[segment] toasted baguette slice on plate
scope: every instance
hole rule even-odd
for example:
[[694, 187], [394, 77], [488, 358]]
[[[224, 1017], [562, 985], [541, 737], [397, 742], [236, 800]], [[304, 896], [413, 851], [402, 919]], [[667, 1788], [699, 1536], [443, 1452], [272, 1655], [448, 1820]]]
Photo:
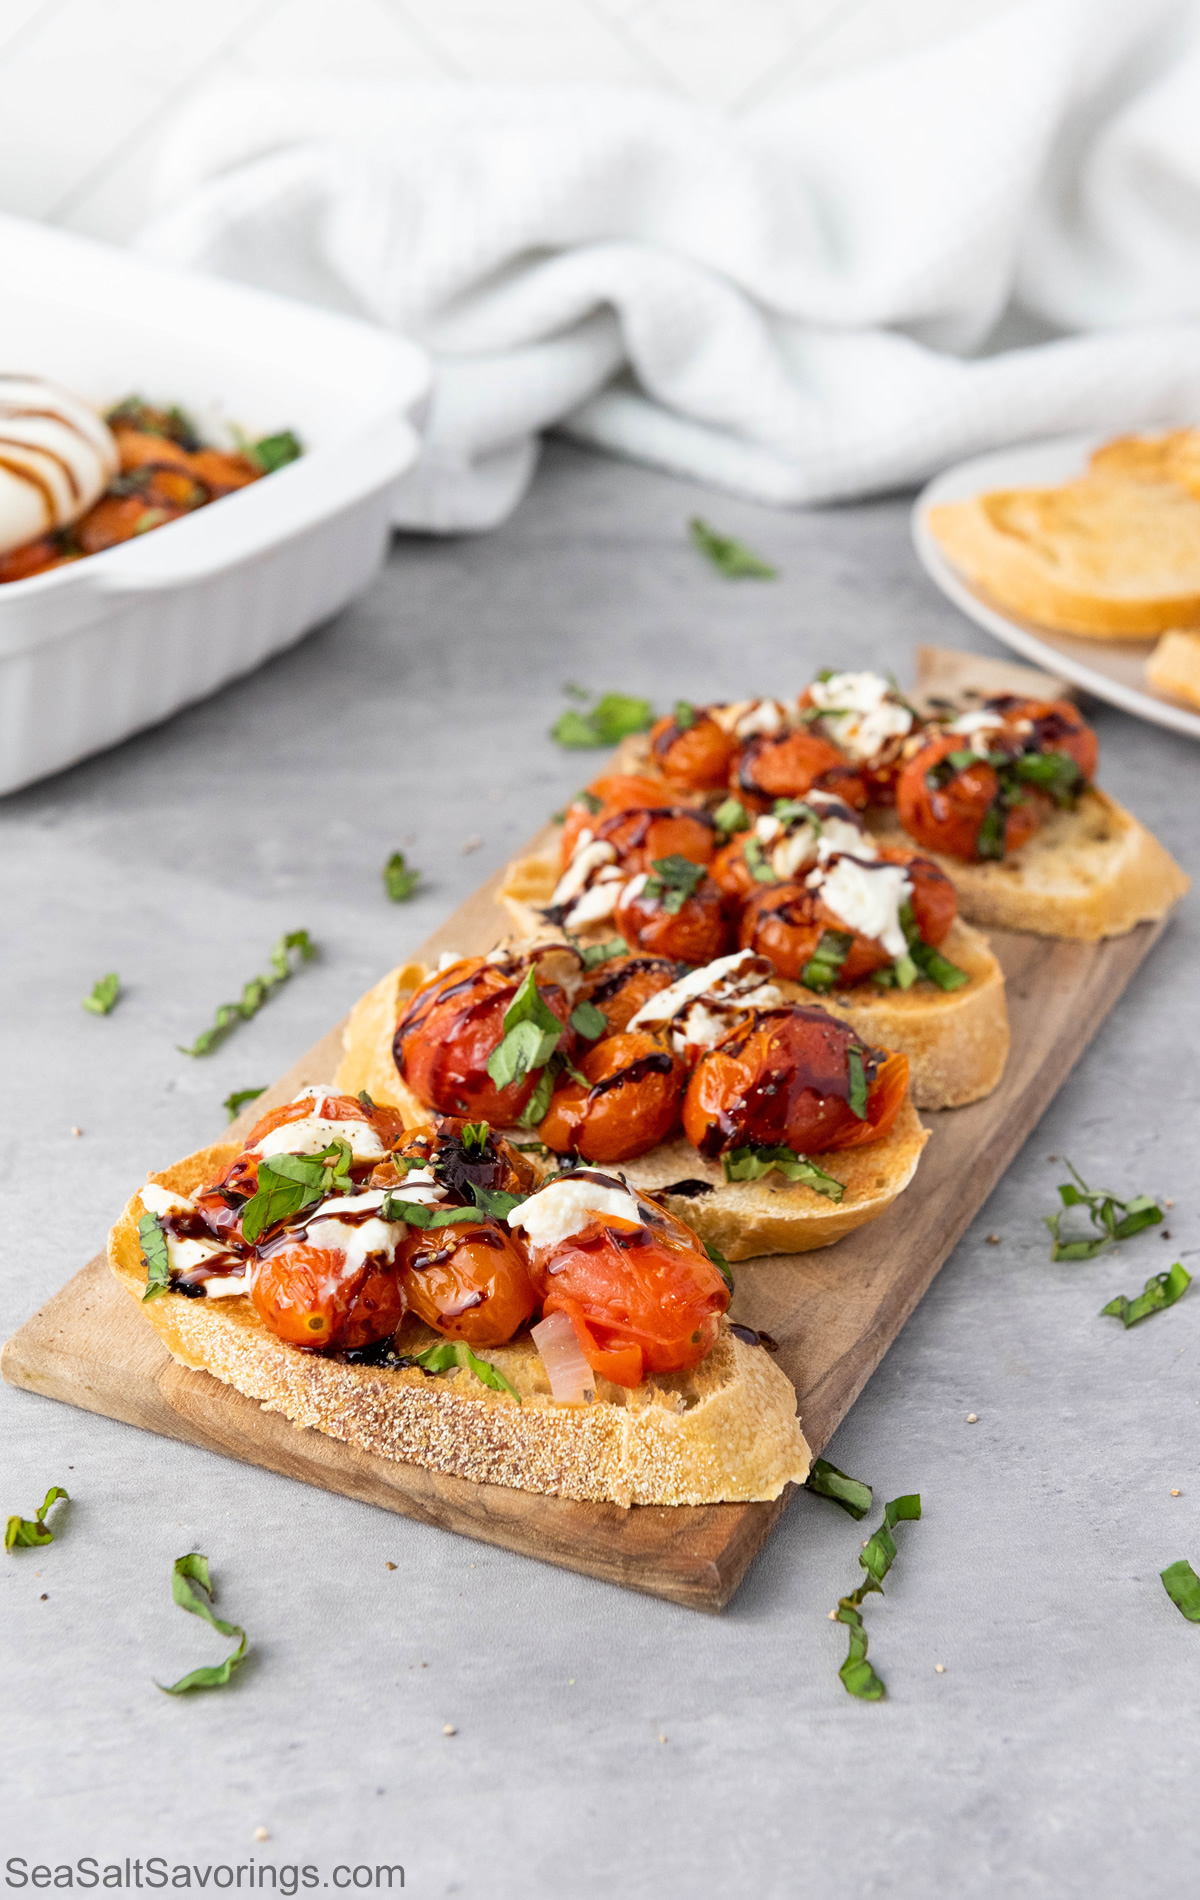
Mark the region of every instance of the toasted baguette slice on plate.
[[[279, 1339], [264, 1326], [248, 1295], [196, 1300], [171, 1291], [139, 1307], [179, 1363], [208, 1373], [300, 1426], [316, 1429], [369, 1453], [471, 1480], [571, 1499], [661, 1505], [768, 1500], [807, 1477], [811, 1456], [795, 1413], [795, 1390], [761, 1345], [746, 1343], [725, 1321], [714, 1351], [692, 1371], [652, 1378], [630, 1391], [600, 1379], [591, 1405], [559, 1405], [552, 1399], [542, 1361], [528, 1333], [483, 1354], [520, 1393], [520, 1401], [484, 1385], [466, 1367], [431, 1376], [418, 1367], [371, 1366], [306, 1352]], [[135, 1195], [110, 1234], [108, 1252], [111, 1269], [130, 1296], [141, 1303], [146, 1277], [136, 1229], [143, 1204]], [[188, 1196], [216, 1177], [238, 1152], [237, 1143], [211, 1145], [150, 1179]], [[409, 1318], [396, 1344], [398, 1354], [420, 1352], [440, 1337]]]
[[1164, 633], [1146, 663], [1145, 671], [1148, 684], [1157, 691], [1167, 694], [1194, 707], [1200, 707], [1200, 632], [1175, 629]]
[[947, 558], [977, 591], [1007, 612], [1049, 629], [1101, 639], [1147, 638], [1171, 628], [1200, 626], [1200, 496], [1162, 471], [1126, 470], [1115, 460], [1057, 488], [996, 491], [928, 509], [928, 528]]
[[[732, 1261], [767, 1253], [798, 1253], [824, 1247], [884, 1213], [912, 1179], [928, 1135], [908, 1098], [890, 1134], [880, 1142], [818, 1156], [820, 1167], [845, 1189], [840, 1203], [775, 1173], [757, 1182], [726, 1182], [720, 1164], [707, 1163], [681, 1135], [636, 1159], [615, 1164], [634, 1186], [656, 1189], [682, 1180], [704, 1184], [692, 1198], [685, 1196], [671, 1208], [705, 1241], [713, 1242]], [[391, 1041], [412, 989], [425, 975], [420, 965], [407, 964], [390, 973], [352, 1008], [343, 1037], [344, 1055], [334, 1080], [338, 1089], [353, 1094], [364, 1088], [376, 1102], [398, 1108], [410, 1126], [427, 1121], [431, 1111], [420, 1103], [394, 1068]], [[558, 1162], [551, 1156], [539, 1169], [546, 1173]]]
[[[1055, 810], [1025, 846], [999, 861], [971, 862], [930, 851], [925, 853], [946, 872], [955, 885], [961, 914], [975, 924], [1090, 942], [1127, 933], [1141, 922], [1159, 920], [1187, 891], [1190, 881], [1160, 842], [1132, 815], [1097, 787], [1088, 787], [1072, 810]], [[868, 819], [873, 833], [886, 844], [911, 845], [893, 811], [874, 811]]]
[[[1003, 973], [984, 936], [957, 918], [940, 950], [968, 974], [970, 981], [957, 991], [944, 992], [925, 982], [908, 991], [880, 990], [867, 983], [821, 995], [782, 980], [779, 985], [790, 999], [823, 1005], [872, 1043], [907, 1055], [910, 1063], [910, 1091], [915, 1107], [931, 1109], [961, 1106], [982, 1098], [998, 1084], [1008, 1054], [1009, 1034]], [[541, 907], [548, 904], [558, 878], [556, 846], [510, 863], [497, 897], [521, 937], [531, 937], [547, 930]], [[602, 941], [613, 936], [612, 920], [583, 928], [579, 934], [583, 941]], [[913, 842], [902, 836], [901, 843], [910, 848]]]

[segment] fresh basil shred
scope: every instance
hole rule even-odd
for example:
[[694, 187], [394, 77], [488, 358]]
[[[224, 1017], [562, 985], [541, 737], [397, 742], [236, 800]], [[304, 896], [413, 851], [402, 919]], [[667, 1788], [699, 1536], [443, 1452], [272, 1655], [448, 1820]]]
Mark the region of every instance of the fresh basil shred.
[[479, 1212], [477, 1207], [434, 1208], [424, 1203], [405, 1200], [402, 1193], [393, 1193], [386, 1197], [380, 1208], [380, 1218], [386, 1222], [401, 1222], [420, 1230], [440, 1229], [452, 1225], [478, 1222]]
[[868, 1091], [862, 1052], [858, 1047], [851, 1046], [847, 1054], [848, 1079], [849, 1085], [847, 1103], [852, 1113], [861, 1121], [867, 1118]]
[[676, 731], [681, 733], [691, 729], [697, 722], [697, 710], [691, 703], [684, 700], [677, 700], [673, 709], [673, 723]]
[[[313, 960], [317, 951], [306, 930], [301, 929], [282, 936], [269, 954], [270, 974], [254, 977], [244, 986], [241, 998], [236, 1002], [219, 1005], [213, 1025], [200, 1033], [191, 1047], [179, 1045], [180, 1052], [193, 1057], [205, 1056], [220, 1044], [239, 1021], [251, 1019], [277, 989], [291, 977], [294, 968]], [[294, 967], [291, 960], [293, 953], [297, 959]]]
[[468, 1370], [487, 1387], [507, 1394], [520, 1406], [521, 1400], [518, 1391], [501, 1371], [489, 1361], [475, 1354], [464, 1341], [444, 1340], [416, 1354], [404, 1356], [403, 1363], [417, 1365], [430, 1374], [434, 1374], [458, 1367]]
[[224, 1099], [223, 1106], [226, 1111], [228, 1120], [233, 1121], [245, 1105], [261, 1096], [265, 1091], [266, 1085], [234, 1091]]
[[702, 517], [692, 517], [688, 524], [690, 537], [694, 545], [725, 578], [736, 579], [746, 578], [771, 579], [777, 578], [777, 570], [735, 538], [718, 534]]
[[382, 878], [387, 896], [391, 902], [405, 902], [412, 897], [418, 886], [420, 875], [418, 870], [408, 865], [403, 851], [395, 850], [390, 856], [383, 867]]
[[1101, 1309], [1101, 1316], [1111, 1316], [1119, 1318], [1127, 1329], [1155, 1313], [1162, 1311], [1174, 1304], [1190, 1286], [1192, 1277], [1178, 1260], [1166, 1271], [1152, 1276], [1146, 1282], [1143, 1292], [1131, 1299], [1123, 1295], [1116, 1296]]
[[763, 842], [752, 832], [747, 838], [742, 850], [743, 859], [753, 879], [758, 882], [766, 884], [775, 883], [780, 881], [764, 849]]
[[179, 1695], [202, 1689], [211, 1689], [227, 1685], [248, 1654], [248, 1641], [245, 1630], [216, 1616], [212, 1608], [215, 1593], [211, 1581], [207, 1556], [192, 1551], [175, 1561], [172, 1574], [172, 1596], [177, 1606], [205, 1621], [222, 1636], [238, 1639], [236, 1649], [218, 1665], [197, 1668], [170, 1685], [156, 1684], [165, 1694]]
[[860, 1699], [875, 1701], [885, 1698], [887, 1688], [868, 1661], [868, 1641], [860, 1607], [871, 1593], [883, 1594], [882, 1583], [898, 1553], [893, 1533], [897, 1522], [918, 1520], [921, 1515], [920, 1494], [909, 1494], [890, 1501], [885, 1505], [882, 1522], [860, 1551], [858, 1561], [867, 1574], [855, 1591], [839, 1599], [834, 1619], [847, 1626], [849, 1633], [848, 1654], [838, 1673], [848, 1693]]
[[783, 1145], [772, 1146], [750, 1144], [733, 1149], [723, 1157], [723, 1168], [727, 1182], [759, 1179], [773, 1171], [781, 1172], [789, 1181], [807, 1186], [836, 1203], [840, 1203], [845, 1193], [844, 1185], [827, 1174], [808, 1158]]
[[[1051, 1261], [1092, 1259], [1109, 1246], [1162, 1221], [1163, 1213], [1150, 1196], [1141, 1194], [1125, 1202], [1110, 1192], [1090, 1190], [1068, 1159], [1066, 1164], [1074, 1178], [1074, 1183], [1061, 1184], [1057, 1187], [1063, 1209], [1043, 1219], [1052, 1237]], [[1065, 1210], [1077, 1206], [1085, 1206], [1095, 1233], [1089, 1236], [1062, 1238], [1060, 1226]]]
[[735, 796], [729, 796], [715, 810], [712, 815], [719, 832], [727, 838], [750, 829], [751, 819], [744, 805]]
[[569, 1019], [571, 1027], [584, 1039], [594, 1041], [605, 1035], [608, 1030], [607, 1019], [601, 1010], [588, 1000], [576, 1006]]
[[825, 992], [832, 989], [852, 947], [853, 938], [850, 933], [823, 929], [814, 953], [801, 972], [800, 981], [808, 988], [818, 992]]
[[705, 868], [676, 853], [652, 862], [652, 871], [643, 888], [643, 896], [661, 902], [662, 910], [669, 915], [677, 915], [687, 900], [693, 895], [706, 874]]
[[69, 1501], [69, 1495], [65, 1488], [56, 1485], [49, 1488], [41, 1505], [36, 1508], [34, 1519], [26, 1519], [17, 1514], [8, 1515], [3, 1546], [7, 1553], [19, 1548], [43, 1547], [54, 1541], [54, 1533], [46, 1524], [45, 1519], [51, 1507], [58, 1501]]
[[311, 1156], [280, 1154], [265, 1158], [259, 1163], [256, 1193], [244, 1204], [241, 1217], [242, 1235], [251, 1246], [271, 1227], [294, 1216], [306, 1207], [332, 1195], [354, 1193], [356, 1185], [351, 1177], [352, 1151], [347, 1141], [337, 1138], [323, 1150]]
[[157, 1215], [147, 1212], [139, 1219], [137, 1231], [143, 1260], [147, 1268], [147, 1280], [141, 1301], [147, 1302], [169, 1291], [170, 1285], [168, 1244]]
[[707, 1240], [703, 1242], [707, 1256], [720, 1273], [726, 1284], [731, 1295], [734, 1290], [734, 1284], [733, 1275], [728, 1261], [721, 1250]]
[[654, 716], [650, 701], [633, 696], [612, 692], [601, 696], [587, 713], [568, 708], [551, 727], [550, 736], [564, 749], [591, 749], [615, 745], [625, 737], [647, 730], [653, 722]]
[[1182, 1559], [1169, 1566], [1160, 1573], [1161, 1580], [1170, 1599], [1186, 1619], [1194, 1623], [1200, 1623], [1200, 1578], [1188, 1560]]
[[82, 999], [82, 1008], [90, 1013], [98, 1015], [106, 1015], [111, 1012], [118, 998], [120, 988], [119, 977], [116, 972], [111, 972], [96, 981], [89, 995]]
[[629, 947], [623, 938], [618, 937], [599, 944], [580, 946], [580, 951], [584, 972], [590, 972], [601, 964], [612, 959], [629, 953]]
[[536, 966], [531, 964], [504, 1017], [502, 1038], [488, 1057], [487, 1073], [498, 1089], [518, 1081], [530, 1072], [542, 1069], [557, 1048], [564, 1027], [542, 998], [536, 982]]
[[813, 1461], [805, 1487], [815, 1494], [833, 1501], [857, 1520], [861, 1520], [871, 1508], [873, 1496], [872, 1488], [864, 1482], [853, 1479], [823, 1458], [817, 1457]]

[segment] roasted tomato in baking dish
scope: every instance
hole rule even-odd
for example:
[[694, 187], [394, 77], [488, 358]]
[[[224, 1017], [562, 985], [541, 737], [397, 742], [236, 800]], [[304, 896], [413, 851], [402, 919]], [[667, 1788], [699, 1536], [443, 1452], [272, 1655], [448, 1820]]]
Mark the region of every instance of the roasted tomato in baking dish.
[[589, 1161], [613, 1162], [643, 1154], [667, 1138], [678, 1123], [684, 1084], [683, 1068], [661, 1039], [646, 1032], [627, 1032], [606, 1037], [578, 1060], [584, 1082], [568, 1078], [557, 1088], [538, 1131], [540, 1140], [558, 1153], [576, 1152]]
[[[527, 1070], [514, 1080], [499, 1086], [488, 1072], [488, 1062], [505, 1038], [505, 1019], [525, 978], [543, 959], [534, 954], [497, 960], [477, 957], [461, 960], [425, 983], [414, 994], [394, 1036], [393, 1053], [397, 1071], [421, 1102], [444, 1113], [509, 1126], [517, 1123], [528, 1106], [545, 1064]], [[574, 1044], [567, 1026], [571, 1005], [564, 987], [549, 978], [534, 977], [541, 1004], [561, 1023], [566, 1054]]]
[[713, 1349], [730, 1295], [725, 1281], [689, 1228], [663, 1210], [632, 1194], [618, 1178], [580, 1169], [562, 1182], [567, 1191], [599, 1187], [609, 1206], [582, 1210], [572, 1232], [545, 1245], [529, 1244], [530, 1272], [547, 1316], [562, 1311], [570, 1318], [589, 1364], [596, 1373], [624, 1387], [636, 1387], [647, 1375], [675, 1373], [696, 1365]]
[[677, 975], [677, 965], [671, 958], [647, 956], [617, 956], [602, 963], [585, 979], [581, 992], [581, 1000], [591, 1002], [605, 1017], [609, 1034], [623, 1032], [643, 1004], [673, 983]]
[[406, 1298], [392, 1254], [402, 1229], [396, 1225], [387, 1251], [373, 1254], [360, 1264], [344, 1246], [328, 1244], [322, 1229], [343, 1228], [346, 1219], [329, 1210], [330, 1217], [295, 1235], [287, 1230], [264, 1249], [251, 1277], [251, 1299], [268, 1330], [291, 1344], [312, 1349], [356, 1350], [393, 1335], [406, 1313]]
[[[768, 958], [779, 975], [821, 988], [848, 988], [893, 965], [897, 950], [849, 925], [833, 907], [822, 890], [798, 881], [759, 886], [744, 907], [739, 922], [740, 945]], [[898, 850], [885, 848], [870, 862], [902, 868], [911, 888], [907, 899], [919, 937], [932, 947], [941, 944], [956, 916], [955, 888], [943, 872], [929, 860]], [[814, 980], [810, 967], [824, 947], [829, 946], [820, 977]]]
[[755, 734], [741, 744], [730, 767], [729, 789], [754, 811], [768, 812], [776, 800], [801, 798], [814, 787], [833, 792], [854, 810], [864, 809], [868, 800], [867, 786], [859, 770], [830, 742], [805, 730], [787, 729], [779, 732]]
[[911, 758], [897, 782], [896, 810], [904, 829], [924, 847], [969, 861], [999, 860], [1023, 847], [1056, 806], [1070, 806], [1094, 774], [1097, 760], [1096, 736], [1067, 701], [1045, 702], [1003, 697], [957, 722], [959, 728], [934, 737]]
[[409, 1232], [400, 1254], [401, 1280], [410, 1310], [438, 1332], [473, 1346], [503, 1345], [529, 1320], [538, 1303], [523, 1250], [506, 1228], [492, 1218]]
[[659, 720], [652, 728], [650, 735], [651, 752], [667, 783], [677, 789], [698, 792], [716, 791], [725, 786], [737, 742], [733, 734], [724, 730], [706, 709], [679, 702], [673, 714]]
[[655, 860], [651, 872], [634, 878], [623, 888], [615, 914], [616, 928], [630, 947], [655, 956], [698, 965], [712, 961], [732, 946], [733, 932], [723, 892], [697, 865], [679, 857]]
[[881, 1140], [891, 1131], [908, 1087], [908, 1057], [869, 1047], [846, 1025], [816, 1006], [794, 1005], [755, 1013], [730, 1029], [702, 1056], [688, 1084], [683, 1107], [684, 1130], [691, 1143], [708, 1159], [741, 1145], [784, 1145], [801, 1154], [816, 1154]]

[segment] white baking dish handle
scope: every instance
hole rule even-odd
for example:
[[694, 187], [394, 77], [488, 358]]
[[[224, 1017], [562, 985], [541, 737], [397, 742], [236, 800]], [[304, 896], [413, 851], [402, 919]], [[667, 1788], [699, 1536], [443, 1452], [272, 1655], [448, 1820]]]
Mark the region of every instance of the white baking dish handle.
[[134, 594], [189, 586], [262, 554], [363, 500], [411, 468], [419, 446], [416, 433], [404, 418], [396, 414], [345, 443], [325, 445], [252, 486], [146, 536], [122, 544], [78, 568], [79, 579], [103, 594]]

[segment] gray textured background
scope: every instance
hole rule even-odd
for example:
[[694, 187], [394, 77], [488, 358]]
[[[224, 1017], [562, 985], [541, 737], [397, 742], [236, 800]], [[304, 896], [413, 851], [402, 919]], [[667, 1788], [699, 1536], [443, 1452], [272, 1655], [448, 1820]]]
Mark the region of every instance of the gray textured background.
[[[1169, 1604], [1156, 1573], [1184, 1553], [1200, 1567], [1200, 1291], [1128, 1334], [1098, 1308], [1180, 1256], [1196, 1267], [1197, 935], [1194, 901], [1179, 917], [940, 1276], [834, 1441], [829, 1455], [887, 1496], [919, 1489], [925, 1519], [905, 1527], [886, 1599], [868, 1603], [872, 1653], [891, 1695], [875, 1707], [847, 1699], [836, 1676], [846, 1640], [826, 1612], [855, 1581], [862, 1530], [831, 1505], [800, 1495], [726, 1615], [714, 1621], [490, 1549], [4, 1387], [3, 1511], [29, 1511], [53, 1481], [76, 1499], [53, 1546], [0, 1559], [4, 1688], [2, 1857], [312, 1862], [326, 1883], [339, 1863], [403, 1862], [414, 1895], [1113, 1895], [1193, 1889], [1200, 1842], [1200, 1633]], [[257, 675], [151, 733], [2, 804], [5, 1136], [0, 1154], [3, 1333], [9, 1333], [84, 1260], [143, 1173], [214, 1137], [229, 1089], [269, 1081], [559, 805], [589, 764], [545, 739], [566, 679], [670, 698], [798, 689], [818, 664], [885, 664], [905, 678], [914, 641], [987, 646], [923, 580], [908, 547], [906, 502], [785, 517], [557, 445], [519, 516], [486, 540], [398, 544], [386, 573], [357, 608]], [[1197, 870], [1197, 752], [1193, 744], [1099, 708], [1103, 780]], [[1176, 1197], [1169, 1242], [1154, 1232], [1089, 1265], [1050, 1265], [1044, 1227], [1065, 1151], [1092, 1181]], [[170, 1604], [170, 1561], [193, 1545], [210, 1554], [223, 1612], [247, 1625], [254, 1655], [229, 1691], [172, 1702], [152, 1687], [226, 1647]], [[255, 969], [281, 931], [305, 925], [324, 954], [206, 1062], [175, 1053]], [[684, 520], [697, 507], [780, 563], [776, 584], [725, 583], [686, 546]], [[422, 896], [403, 910], [384, 901], [378, 867], [400, 844], [426, 872]], [[110, 1019], [88, 1018], [78, 998], [111, 967], [126, 989]]]

